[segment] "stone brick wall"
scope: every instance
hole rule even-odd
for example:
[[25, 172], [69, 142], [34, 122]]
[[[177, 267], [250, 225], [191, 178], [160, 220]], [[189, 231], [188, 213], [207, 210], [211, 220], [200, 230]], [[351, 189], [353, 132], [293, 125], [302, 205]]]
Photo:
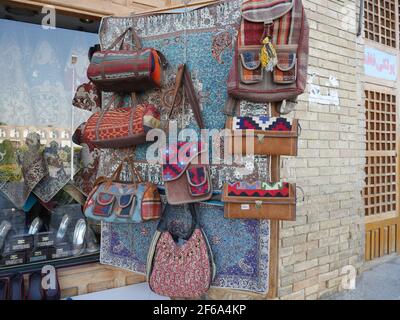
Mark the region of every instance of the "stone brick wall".
[[[362, 264], [364, 247], [364, 211], [361, 193], [364, 182], [365, 148], [365, 120], [361, 83], [359, 77], [362, 71], [363, 45], [356, 35], [359, 0], [303, 0], [309, 20], [310, 28], [310, 49], [309, 74], [316, 73], [313, 84], [320, 85], [321, 95], [327, 95], [330, 90], [337, 90], [340, 101], [339, 106], [317, 102], [310, 102], [310, 84], [306, 93], [300, 97], [300, 102], [294, 116], [300, 120], [302, 132], [299, 142], [299, 157], [283, 159], [282, 178], [295, 182], [305, 190], [305, 202], [298, 205], [298, 217], [296, 222], [281, 222], [279, 270], [279, 290], [278, 294], [281, 299], [316, 299], [325, 297], [340, 290], [343, 276], [341, 273], [344, 266], [351, 265], [358, 269]], [[339, 84], [337, 88], [328, 81], [330, 76], [335, 77]]]

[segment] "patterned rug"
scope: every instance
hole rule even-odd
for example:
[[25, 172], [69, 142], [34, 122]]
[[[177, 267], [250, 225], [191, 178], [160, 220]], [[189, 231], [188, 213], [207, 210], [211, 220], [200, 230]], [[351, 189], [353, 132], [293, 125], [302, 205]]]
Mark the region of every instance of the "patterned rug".
[[[212, 285], [216, 287], [245, 290], [260, 293], [268, 292], [269, 266], [269, 225], [268, 221], [260, 222], [253, 220], [236, 220], [224, 219], [222, 206], [200, 205], [200, 223], [210, 243], [214, 257], [217, 271], [215, 280]], [[102, 238], [100, 262], [109, 265], [144, 274], [146, 270], [146, 259], [152, 237], [157, 227], [158, 221], [141, 224], [120, 224], [102, 223]], [[187, 226], [191, 224], [190, 217], [180, 205], [173, 214], [181, 220], [183, 214], [187, 220]]]
[[[142, 40], [143, 46], [156, 48], [165, 55], [169, 63], [166, 73], [166, 80], [162, 90], [153, 90], [139, 97], [144, 101], [148, 101], [161, 107], [162, 120], [166, 118], [168, 111], [162, 107], [163, 93], [174, 85], [177, 65], [187, 62], [200, 103], [206, 128], [211, 129], [224, 129], [226, 118], [222, 111], [227, 97], [226, 81], [231, 64], [237, 27], [240, 21], [240, 8], [241, 0], [227, 0], [217, 3], [188, 11], [132, 17], [113, 17], [103, 18], [99, 33], [101, 46], [105, 48], [111, 45], [115, 38], [129, 27], [134, 27]], [[201, 210], [203, 227], [211, 241], [217, 266], [217, 278], [213, 286], [228, 288], [233, 288], [261, 293], [268, 292], [268, 281], [269, 223], [257, 221], [241, 221], [224, 219], [222, 207], [203, 206]], [[145, 259], [150, 241], [155, 229], [155, 222], [142, 225], [103, 225], [102, 258], [103, 263], [143, 273]], [[241, 167], [213, 164], [210, 168], [214, 190], [220, 190], [225, 182], [235, 182], [239, 180], [251, 181], [256, 180], [268, 181], [270, 174], [270, 158], [245, 158]], [[148, 145], [143, 145], [135, 149], [121, 151], [106, 149], [100, 150], [100, 164], [97, 176], [109, 176], [124, 156], [134, 154], [140, 162], [135, 165], [144, 179], [162, 185], [160, 165], [146, 163], [145, 156]], [[171, 119], [177, 119], [179, 128], [190, 128], [198, 130], [192, 111], [184, 98], [183, 103], [175, 109]], [[250, 103], [243, 101], [240, 108], [242, 116], [271, 113], [268, 105]], [[110, 95], [104, 95], [103, 104], [107, 104]], [[124, 41], [130, 42], [129, 35]]]

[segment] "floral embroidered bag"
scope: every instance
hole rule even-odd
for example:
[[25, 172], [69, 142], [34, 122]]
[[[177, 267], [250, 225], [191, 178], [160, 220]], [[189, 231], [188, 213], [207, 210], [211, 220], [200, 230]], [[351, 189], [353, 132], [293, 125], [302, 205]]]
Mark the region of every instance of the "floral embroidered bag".
[[[152, 290], [157, 294], [177, 298], [196, 298], [200, 297], [207, 292], [215, 276], [215, 267], [210, 246], [207, 239], [198, 222], [198, 213], [195, 204], [191, 203], [186, 205], [192, 216], [192, 225], [188, 236], [183, 236], [180, 231], [173, 234], [171, 232], [171, 221], [168, 221], [168, 212], [174, 208], [167, 204], [158, 227], [150, 246], [147, 262], [147, 279]], [[172, 221], [174, 229], [181, 223], [178, 221]]]

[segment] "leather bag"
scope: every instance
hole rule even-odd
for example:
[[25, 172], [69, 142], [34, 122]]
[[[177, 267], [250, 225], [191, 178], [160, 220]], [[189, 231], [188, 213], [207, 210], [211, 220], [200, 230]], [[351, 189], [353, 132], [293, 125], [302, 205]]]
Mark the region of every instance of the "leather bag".
[[[147, 262], [147, 280], [152, 291], [159, 295], [177, 298], [198, 298], [207, 292], [215, 276], [215, 266], [211, 249], [206, 236], [199, 224], [197, 208], [194, 204], [190, 204], [188, 207], [192, 216], [192, 226], [188, 236], [184, 238], [175, 234], [171, 234], [169, 230], [167, 220], [169, 210], [173, 210], [172, 206], [167, 205], [164, 212], [150, 246]], [[181, 246], [177, 242], [182, 242]]]
[[[82, 138], [77, 138], [76, 140], [93, 145], [98, 148], [122, 148], [135, 146], [146, 142], [146, 135], [149, 130], [160, 127], [160, 114], [156, 106], [148, 103], [142, 103], [134, 107], [123, 107], [110, 110], [107, 108], [102, 111], [94, 113], [87, 121], [85, 125], [80, 129]], [[132, 97], [132, 101], [136, 101], [136, 97]]]
[[163, 151], [163, 170], [162, 174], [168, 203], [173, 205], [198, 202], [209, 200], [212, 196], [212, 185], [208, 166], [201, 163], [201, 156], [207, 152], [199, 142], [179, 142], [178, 144], [170, 146]]
[[[251, 0], [242, 3], [242, 20], [238, 35], [232, 67], [229, 74], [227, 84], [229, 96], [235, 99], [243, 99], [258, 103], [280, 102], [284, 100], [292, 100], [305, 91], [307, 77], [309, 46], [309, 28], [303, 5], [301, 0]], [[267, 68], [263, 67], [261, 50], [263, 46], [263, 41], [268, 37], [276, 56], [274, 66]], [[227, 114], [233, 115], [233, 110], [227, 110], [232, 107], [225, 107]]]
[[[84, 213], [87, 218], [96, 221], [101, 221], [119, 223], [137, 223], [160, 218], [161, 212], [161, 200], [157, 186], [149, 182], [143, 182], [132, 162], [129, 158], [125, 158], [120, 164], [110, 178], [102, 177], [98, 179], [94, 188], [88, 197], [84, 207]], [[122, 169], [125, 162], [129, 163], [132, 177], [132, 181], [123, 183], [120, 179]]]
[[[98, 51], [94, 53], [87, 71], [87, 76], [101, 91], [125, 93], [140, 92], [161, 86], [163, 75], [163, 70], [167, 64], [165, 57], [158, 51], [152, 48], [142, 48], [140, 40], [138, 36], [133, 28], [129, 28], [121, 34], [107, 50]], [[124, 41], [125, 35], [130, 31], [132, 36], [132, 41], [135, 45], [135, 49], [126, 49]], [[119, 43], [121, 43], [118, 50], [111, 50]]]
[[267, 116], [256, 116], [252, 117], [228, 117], [226, 124], [228, 144], [228, 154], [252, 155], [270, 155], [297, 156], [298, 148], [299, 125], [297, 119], [292, 120], [284, 118], [271, 118]]
[[224, 203], [224, 214], [226, 218], [235, 219], [262, 219], [277, 220], [296, 221], [296, 185], [284, 182], [274, 183], [267, 183], [263, 184], [259, 182], [252, 185], [246, 185], [246, 183], [237, 182], [233, 184], [224, 184], [222, 199]]

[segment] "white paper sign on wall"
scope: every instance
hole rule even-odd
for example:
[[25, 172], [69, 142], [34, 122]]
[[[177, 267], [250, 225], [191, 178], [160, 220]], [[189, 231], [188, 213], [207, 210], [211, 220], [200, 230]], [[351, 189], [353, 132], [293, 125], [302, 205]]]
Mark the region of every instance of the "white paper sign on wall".
[[365, 74], [368, 76], [391, 81], [397, 81], [397, 57], [380, 50], [366, 46], [364, 53], [364, 64]]

